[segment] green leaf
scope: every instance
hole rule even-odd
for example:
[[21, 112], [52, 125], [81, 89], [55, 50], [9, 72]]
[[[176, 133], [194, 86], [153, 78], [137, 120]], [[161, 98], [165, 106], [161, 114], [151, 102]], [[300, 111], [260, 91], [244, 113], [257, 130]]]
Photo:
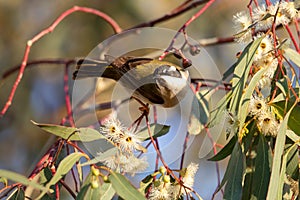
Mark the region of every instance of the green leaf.
[[91, 128], [79, 128], [79, 132], [76, 132], [76, 134], [72, 135], [70, 139], [71, 140], [76, 141], [89, 142], [101, 139], [106, 139], [106, 137], [104, 136], [96, 130]]
[[111, 183], [105, 183], [105, 182], [101, 185], [99, 193], [100, 200], [107, 200], [112, 199], [115, 193], [115, 191]]
[[227, 105], [229, 102], [232, 96], [232, 91], [230, 91], [218, 102], [216, 107], [212, 109], [211, 113], [210, 114], [210, 120], [208, 126], [208, 127], [212, 127], [220, 123], [220, 122], [224, 117], [224, 112], [226, 109]]
[[98, 188], [92, 188], [90, 183], [92, 179], [92, 177], [91, 172], [87, 177], [85, 182], [82, 187], [76, 198], [76, 200], [85, 200], [89, 199], [94, 200], [92, 199], [104, 200], [108, 200], [112, 199], [115, 193], [115, 191], [113, 188], [111, 183], [107, 183], [105, 182], [100, 185], [100, 182]]
[[86, 177], [84, 181], [81, 186], [81, 188], [79, 192], [76, 197], [76, 200], [85, 200], [85, 196], [90, 187], [91, 184], [90, 184], [92, 176], [92, 172], [90, 171], [88, 175]]
[[37, 123], [32, 121], [33, 124], [50, 133], [60, 137], [64, 139], [68, 139], [72, 141], [76, 141], [89, 142], [101, 139], [105, 139], [105, 137], [97, 131], [95, 129], [89, 128], [79, 128], [67, 127], [58, 125], [50, 124], [43, 124]]
[[50, 133], [60, 137], [64, 139], [69, 139], [71, 135], [76, 133], [78, 130], [77, 128], [61, 126], [57, 125], [49, 124], [43, 124], [37, 123], [33, 121], [31, 121], [33, 124]]
[[235, 67], [234, 74], [232, 80], [232, 98], [230, 102], [230, 108], [229, 106], [231, 112], [235, 113], [241, 109], [239, 109], [240, 107], [242, 102], [241, 100], [246, 83], [248, 79], [249, 72], [252, 65], [253, 59], [256, 52], [260, 44], [263, 37], [261, 37], [250, 43], [244, 50], [235, 64], [234, 63]]
[[[89, 199], [93, 200], [95, 199], [99, 199], [100, 195], [99, 196], [100, 192], [100, 186], [95, 188], [93, 188], [90, 186], [89, 190], [88, 190], [86, 195], [85, 198], [85, 199]], [[99, 180], [97, 181], [98, 183], [99, 185]]]
[[274, 200], [276, 199], [278, 192], [282, 192], [283, 186], [283, 184], [278, 184], [281, 183], [280, 178], [280, 172], [282, 156], [284, 148], [284, 146], [286, 138], [286, 133], [288, 121], [291, 113], [294, 107], [292, 106], [287, 113], [284, 118], [279, 128], [275, 144], [274, 154], [272, 166], [270, 182], [268, 190], [267, 199]]
[[146, 194], [148, 188], [150, 187], [153, 180], [153, 176], [151, 174], [147, 176], [140, 182], [140, 186], [139, 191], [144, 194]]
[[25, 194], [23, 189], [21, 188], [17, 188], [11, 195], [7, 197], [7, 200], [24, 200], [25, 198]]
[[278, 185], [279, 185], [279, 189], [277, 193], [277, 199], [282, 199], [283, 194], [282, 194], [285, 182], [284, 184], [284, 182], [286, 175], [290, 175], [287, 171], [287, 166], [289, 165], [290, 161], [291, 158], [295, 157], [296, 154], [296, 159], [294, 163], [291, 164], [293, 165], [288, 167], [293, 167], [293, 171], [294, 170], [298, 171], [298, 151], [296, 145], [297, 144], [289, 145], [291, 144], [287, 144], [288, 147], [282, 159], [282, 164], [280, 173], [280, 177]]
[[[249, 110], [248, 109], [251, 97], [256, 86], [259, 81], [264, 73], [268, 70], [268, 68], [264, 68], [260, 70], [259, 70], [252, 78], [249, 84], [246, 88], [244, 94], [242, 94], [242, 102], [241, 106], [238, 111], [238, 118], [240, 122], [240, 124], [239, 131], [242, 132], [243, 130], [244, 123], [248, 114], [249, 114]], [[239, 136], [241, 134], [240, 132]]]
[[76, 200], [86, 200], [86, 195], [88, 191], [90, 188], [90, 184], [87, 184], [82, 187], [81, 188], [79, 192], [76, 197]]
[[[300, 136], [300, 107], [299, 105], [295, 105], [297, 106], [294, 106], [290, 114], [290, 116], [288, 120], [288, 127], [292, 130], [298, 135]], [[290, 101], [289, 100], [287, 104], [286, 101], [279, 101], [281, 102], [277, 102], [272, 104], [270, 104], [278, 110], [279, 114], [283, 117], [287, 110], [290, 110], [294, 103]]]
[[253, 195], [258, 199], [266, 199], [270, 177], [269, 152], [269, 147], [268, 143], [265, 138], [262, 134], [259, 134], [259, 140], [256, 153], [257, 154], [255, 160], [255, 168], [253, 180]]
[[126, 200], [144, 200], [146, 199], [131, 183], [121, 174], [111, 171], [111, 173], [109, 177], [109, 179], [114, 189], [119, 196]]
[[49, 189], [32, 180], [30, 180], [26, 177], [20, 174], [11, 171], [5, 170], [1, 170], [0, 168], [0, 177], [5, 178], [6, 178], [15, 182], [16, 182], [20, 183], [25, 186], [30, 186], [34, 188], [42, 191], [46, 193], [46, 192], [50, 192], [53, 191]]
[[237, 140], [237, 138], [236, 137], [232, 137], [230, 141], [215, 155], [211, 158], [207, 159], [210, 161], [219, 161], [224, 159], [232, 153], [234, 147]]
[[295, 49], [288, 48], [284, 50], [285, 55], [299, 67], [300, 67], [300, 57], [299, 53], [294, 50]]
[[287, 136], [294, 142], [299, 142], [300, 140], [300, 136], [299, 136], [296, 134], [291, 130], [287, 130], [286, 133]]
[[[162, 136], [168, 133], [170, 128], [170, 126], [159, 124], [155, 123], [157, 124], [151, 124], [150, 126], [150, 130], [152, 134], [153, 138], [157, 138]], [[142, 141], [145, 141], [150, 139], [147, 126], [145, 128], [138, 132], [137, 135]]]
[[94, 164], [105, 161], [108, 158], [114, 155], [118, 152], [118, 148], [116, 147], [112, 147], [114, 148], [109, 149], [106, 151], [102, 153], [98, 153], [96, 157], [84, 163], [80, 164], [80, 166], [84, 166]]
[[289, 145], [288, 151], [287, 149], [285, 156], [286, 155], [287, 155], [286, 162], [286, 173], [287, 175], [295, 180], [297, 179], [299, 172], [299, 168], [298, 166], [299, 162], [298, 153], [298, 149], [295, 143], [292, 145], [288, 144], [285, 146]]
[[201, 92], [197, 92], [194, 96], [192, 104], [191, 115], [189, 124], [188, 129], [189, 133], [193, 135], [196, 135], [200, 133], [204, 127], [208, 122], [209, 116], [209, 107], [208, 100], [210, 95], [209, 93], [203, 94]]
[[242, 186], [245, 168], [246, 165], [245, 160], [245, 156], [242, 151], [242, 149], [239, 143], [237, 141], [236, 143], [233, 151], [228, 165], [226, 170], [225, 175], [227, 172], [227, 181], [224, 192], [224, 199], [241, 199], [242, 195]]
[[5, 187], [8, 185], [8, 181], [7, 178], [3, 177], [0, 177], [0, 183], [3, 183]]
[[63, 176], [69, 172], [77, 161], [82, 157], [84, 157], [84, 154], [82, 153], [76, 152], [69, 155], [60, 162], [58, 167], [57, 168], [56, 172], [52, 178], [47, 185], [48, 186], [50, 186], [56, 184]]
[[[77, 152], [69, 155], [60, 162], [58, 167], [57, 168], [56, 172], [51, 179], [46, 185], [47, 188], [49, 188], [53, 185], [54, 185], [66, 174], [71, 170], [74, 165], [80, 158], [84, 156], [84, 154]], [[45, 193], [46, 192], [42, 192], [37, 199], [43, 198], [42, 197]]]
[[83, 172], [81, 164], [80, 166], [80, 161], [76, 166], [76, 167], [78, 174], [79, 182], [81, 183], [83, 179]]
[[272, 103], [281, 102], [279, 101], [284, 101], [286, 98], [283, 93], [280, 93], [273, 99]]
[[282, 78], [276, 82], [276, 86], [280, 89], [281, 93], [279, 94], [283, 94], [284, 99], [289, 96], [289, 88], [288, 84], [289, 86], [288, 80], [290, 80], [289, 77], [288, 78], [285, 74], [283, 77], [284, 78]]
[[53, 176], [53, 175], [49, 167], [47, 167], [42, 170], [41, 171], [39, 174], [39, 182], [44, 185], [45, 185], [50, 181]]

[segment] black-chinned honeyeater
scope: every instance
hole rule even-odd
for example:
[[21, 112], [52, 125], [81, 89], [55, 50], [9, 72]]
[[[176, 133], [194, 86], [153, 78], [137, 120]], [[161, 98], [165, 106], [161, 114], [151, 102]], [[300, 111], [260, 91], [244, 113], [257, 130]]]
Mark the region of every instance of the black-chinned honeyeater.
[[168, 61], [163, 61], [156, 59], [141, 57], [123, 56], [115, 59], [112, 62], [106, 61], [110, 59], [103, 60], [81, 59], [77, 61], [76, 71], [73, 74], [73, 79], [91, 77], [102, 77], [112, 79], [121, 83], [125, 87], [134, 90], [132, 96], [150, 104], [157, 104], [167, 108], [177, 105], [184, 97], [189, 87], [190, 81], [189, 71], [186, 68], [190, 66], [190, 64], [183, 66], [178, 65]]

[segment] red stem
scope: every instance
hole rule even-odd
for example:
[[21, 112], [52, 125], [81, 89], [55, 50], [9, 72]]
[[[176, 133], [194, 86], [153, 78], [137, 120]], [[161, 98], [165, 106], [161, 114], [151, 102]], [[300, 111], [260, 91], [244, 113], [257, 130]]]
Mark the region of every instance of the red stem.
[[288, 25], [285, 25], [286, 30], [287, 30], [290, 37], [292, 41], [297, 52], [300, 53], [300, 50], [296, 40], [295, 37], [294, 37], [292, 32]]
[[177, 32], [171, 42], [169, 46], [166, 50], [159, 58], [159, 60], [162, 60], [169, 52], [172, 49], [173, 45], [175, 42], [180, 33], [184, 33], [185, 29], [196, 19], [202, 15], [212, 4], [215, 0], [210, 0], [194, 15], [188, 20], [185, 23]]
[[[71, 168], [71, 173], [74, 181], [75, 191], [78, 192], [78, 184], [75, 174], [74, 168]], [[67, 153], [69, 156], [70, 154], [70, 149], [68, 145], [66, 145]]]
[[183, 167], [184, 160], [185, 156], [185, 152], [187, 147], [187, 145], [189, 138], [189, 132], [187, 132], [185, 138], [183, 146], [183, 150], [181, 158], [180, 167], [181, 170]]
[[[216, 149], [217, 144], [213, 139], [211, 134], [208, 128], [206, 127], [205, 126], [205, 130], [207, 134], [207, 135], [211, 142], [213, 146], [213, 151], [215, 156], [217, 153], [217, 147]], [[219, 165], [217, 161], [216, 163], [217, 176], [218, 182], [218, 187], [220, 184], [220, 176]]]
[[64, 78], [64, 89], [65, 97], [65, 101], [67, 112], [67, 114], [69, 122], [72, 127], [75, 127], [74, 120], [72, 115], [73, 113], [70, 99], [69, 90], [69, 84], [68, 86], [69, 77], [68, 72], [69, 66], [70, 65], [66, 64]]
[[187, 1], [180, 5], [169, 13], [157, 19], [153, 20], [149, 22], [143, 23], [133, 27], [131, 29], [135, 28], [146, 27], [151, 27], [158, 23], [165, 21], [166, 21], [182, 14], [189, 10], [198, 6], [204, 3], [206, 1], [200, 0], [199, 0], [187, 5], [188, 1]]
[[295, 18], [294, 21], [294, 22], [297, 33], [298, 41], [299, 42], [298, 49], [300, 45], [300, 31], [299, 27], [298, 22]]
[[158, 147], [156, 142], [155, 141], [153, 137], [150, 129], [150, 125], [149, 120], [147, 115], [145, 115], [147, 127], [148, 129], [148, 133], [150, 137], [150, 139], [155, 150], [157, 154], [157, 155], [166, 169], [168, 173], [170, 173], [172, 176], [177, 182], [177, 183], [181, 184], [180, 178], [179, 180], [178, 178], [168, 166], [166, 162], [164, 160]]

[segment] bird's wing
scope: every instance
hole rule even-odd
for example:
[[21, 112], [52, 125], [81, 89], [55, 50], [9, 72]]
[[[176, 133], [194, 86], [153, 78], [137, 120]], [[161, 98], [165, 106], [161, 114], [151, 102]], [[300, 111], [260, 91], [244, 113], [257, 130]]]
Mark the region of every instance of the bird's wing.
[[97, 60], [85, 58], [83, 59], [79, 59], [76, 64], [76, 69], [73, 73], [73, 77], [74, 81], [75, 79], [91, 77], [101, 77], [103, 74], [108, 64], [106, 61]]
[[107, 60], [98, 60], [86, 58], [82, 59], [79, 59], [76, 64], [76, 69], [73, 74], [73, 79], [81, 78], [94, 77], [101, 77], [110, 78], [115, 80], [119, 80], [124, 74], [140, 65], [142, 65], [148, 63], [153, 60], [150, 58], [137, 58], [129, 56], [124, 56], [126, 57], [120, 57], [111, 62], [111, 57], [107, 58]]
[[135, 97], [140, 98], [143, 100], [145, 100], [154, 104], [164, 104], [164, 99], [161, 97], [159, 89], [155, 83], [148, 83], [141, 86], [135, 90], [134, 95]]

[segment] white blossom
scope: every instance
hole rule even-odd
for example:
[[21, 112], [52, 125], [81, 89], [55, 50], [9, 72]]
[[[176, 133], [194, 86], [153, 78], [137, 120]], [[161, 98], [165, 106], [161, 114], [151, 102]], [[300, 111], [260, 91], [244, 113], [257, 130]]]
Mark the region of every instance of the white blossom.
[[258, 119], [258, 126], [262, 133], [267, 136], [271, 136], [275, 137], [276, 136], [278, 131], [279, 125], [278, 121], [275, 119], [274, 115], [270, 112], [265, 112], [267, 113], [263, 113]]
[[253, 20], [255, 24], [255, 31], [263, 31], [268, 29], [272, 27], [273, 22], [273, 18], [268, 11], [264, 5], [258, 7], [253, 10]]
[[226, 134], [227, 137], [232, 134], [235, 134], [237, 132], [239, 125], [239, 121], [236, 114], [231, 113], [231, 112], [227, 110], [224, 112], [225, 118]]
[[252, 21], [249, 14], [245, 12], [240, 12], [233, 16], [233, 20], [237, 34], [235, 34], [235, 40], [238, 42], [244, 42], [246, 43], [251, 41], [252, 39], [252, 34], [250, 26], [251, 26], [252, 22]]
[[120, 136], [122, 136], [125, 128], [124, 127], [119, 120], [113, 117], [114, 118], [110, 118], [104, 121], [103, 125], [100, 128], [100, 132], [110, 140], [117, 143], [119, 142]]
[[269, 57], [272, 52], [273, 54], [274, 48], [274, 44], [273, 39], [271, 34], [266, 35], [264, 34], [259, 34], [253, 38], [255, 39], [253, 40], [263, 37], [259, 46], [255, 53], [254, 58], [254, 62], [258, 63], [259, 62], [263, 62]]
[[140, 158], [135, 157], [132, 153], [132, 155], [125, 155], [117, 153], [118, 154], [109, 157], [104, 160], [104, 164], [111, 169], [119, 172], [123, 172], [132, 174], [132, 175], [138, 172], [144, 171], [148, 166], [148, 162], [146, 161], [146, 157]]
[[262, 113], [266, 112], [267, 107], [268, 107], [264, 99], [259, 97], [255, 95], [256, 96], [252, 96], [249, 103], [249, 112], [251, 115], [258, 116]]

